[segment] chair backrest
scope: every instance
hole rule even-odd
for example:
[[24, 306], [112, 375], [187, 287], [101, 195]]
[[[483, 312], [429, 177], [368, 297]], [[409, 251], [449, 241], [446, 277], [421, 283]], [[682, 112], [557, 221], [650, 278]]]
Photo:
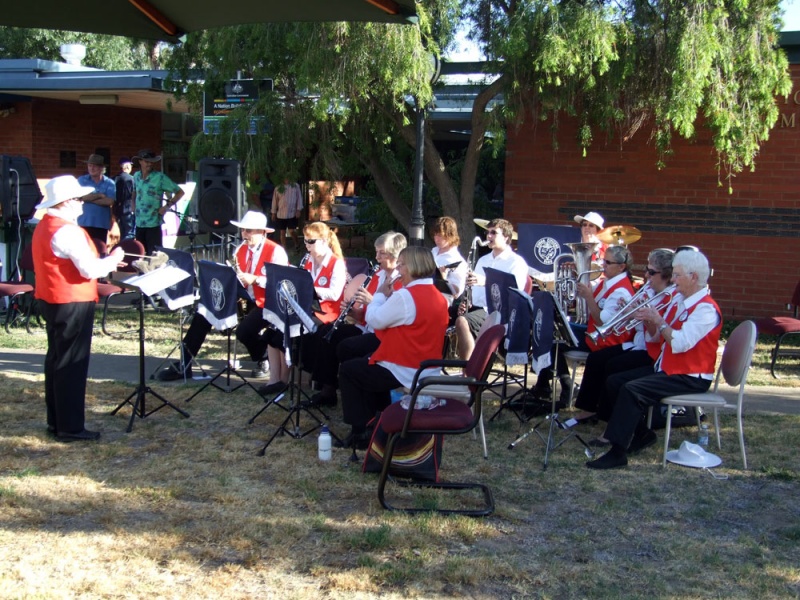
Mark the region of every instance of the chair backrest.
[[724, 348], [720, 368], [722, 375], [727, 383], [732, 386], [739, 386], [746, 378], [751, 362], [756, 343], [757, 330], [753, 321], [748, 320], [739, 324], [731, 334]]
[[475, 378], [482, 381], [486, 379], [492, 366], [493, 358], [505, 335], [505, 327], [499, 323], [491, 327], [482, 335], [477, 340], [470, 358], [467, 362], [464, 371], [466, 376]]
[[33, 272], [34, 270], [33, 253], [33, 244], [28, 244], [23, 250], [20, 257], [19, 266], [24, 273], [26, 271]]
[[[137, 240], [133, 239], [125, 239], [120, 242], [119, 245], [127, 255], [129, 254], [141, 256], [146, 252], [143, 244]], [[123, 261], [127, 265], [124, 267], [120, 267], [118, 270], [122, 272], [138, 272], [132, 265], [133, 261], [137, 260], [136, 256], [126, 256]]]
[[795, 319], [798, 315], [798, 307], [800, 307], [800, 279], [796, 286], [792, 297], [791, 304], [793, 308]]
[[345, 259], [346, 268], [348, 273], [351, 278], [359, 274], [368, 275], [371, 271], [369, 259], [361, 257], [349, 257]]
[[501, 313], [498, 311], [494, 311], [488, 315], [484, 322], [481, 326], [476, 336], [476, 340], [492, 327], [501, 323]]

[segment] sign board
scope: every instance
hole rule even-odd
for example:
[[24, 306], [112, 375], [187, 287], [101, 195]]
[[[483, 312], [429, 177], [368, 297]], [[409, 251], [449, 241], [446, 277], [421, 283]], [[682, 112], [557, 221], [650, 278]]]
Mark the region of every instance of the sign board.
[[[233, 111], [239, 108], [245, 108], [256, 103], [261, 92], [273, 91], [273, 80], [269, 79], [260, 80], [244, 79], [235, 79], [227, 82], [220, 93], [204, 93], [204, 108], [203, 129], [205, 134], [217, 134], [220, 130], [220, 123]], [[247, 133], [252, 136], [258, 132], [258, 125], [263, 117], [251, 117]]]

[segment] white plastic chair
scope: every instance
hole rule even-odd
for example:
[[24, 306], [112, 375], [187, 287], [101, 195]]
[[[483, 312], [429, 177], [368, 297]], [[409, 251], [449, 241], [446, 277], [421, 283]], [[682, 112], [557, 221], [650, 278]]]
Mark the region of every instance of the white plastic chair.
[[[743, 463], [743, 468], [747, 470], [747, 465], [742, 422], [742, 412], [744, 392], [747, 377], [756, 343], [757, 331], [753, 321], [744, 321], [734, 329], [725, 346], [712, 391], [698, 394], [688, 394], [665, 397], [660, 403], [667, 406], [667, 415], [662, 466], [666, 466], [666, 457], [668, 449], [671, 429], [672, 407], [678, 406], [713, 409], [714, 419], [718, 448], [721, 448], [718, 408], [736, 409], [739, 440]], [[728, 404], [723, 396], [717, 392], [721, 376], [729, 386], [739, 386], [736, 404]]]

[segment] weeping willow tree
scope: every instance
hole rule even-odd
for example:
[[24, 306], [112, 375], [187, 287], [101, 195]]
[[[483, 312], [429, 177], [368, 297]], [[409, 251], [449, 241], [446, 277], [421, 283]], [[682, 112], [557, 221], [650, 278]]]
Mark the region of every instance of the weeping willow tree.
[[[467, 0], [460, 5], [453, 0], [426, 0], [420, 7], [420, 26], [369, 24], [273, 24], [241, 26], [194, 34], [172, 54], [171, 65], [186, 82], [200, 70], [203, 80], [187, 86], [184, 93], [199, 105], [201, 93], [241, 73], [246, 77], [274, 79], [276, 89], [247, 110], [231, 116], [219, 136], [198, 136], [193, 143], [193, 157], [221, 155], [242, 160], [252, 174], [269, 174], [276, 180], [298, 178], [305, 165], [310, 165], [309, 177], [334, 180], [346, 174], [367, 172], [395, 218], [407, 228], [410, 220], [411, 152], [416, 143], [414, 108], [432, 100], [428, 52], [439, 53], [452, 42], [455, 24], [462, 25], [488, 58], [488, 69], [494, 75], [474, 100], [471, 117], [471, 133], [460, 173], [454, 177], [434, 144], [430, 130], [425, 131], [425, 174], [440, 197], [443, 212], [456, 218], [465, 238], [471, 238], [475, 181], [488, 130], [497, 135], [527, 119], [549, 119], [556, 144], [559, 118], [565, 114], [581, 121], [574, 151], [588, 154], [599, 130], [614, 136], [621, 145], [636, 135], [649, 135], [657, 146], [659, 166], [668, 166], [674, 136], [692, 138], [700, 126], [712, 130], [721, 182], [750, 167], [780, 114], [775, 98], [791, 91], [787, 60], [777, 46], [781, 20], [778, 0], [562, 0]], [[246, 135], [251, 117], [262, 117], [260, 135]], [[490, 110], [491, 101], [502, 94], [502, 108]]]

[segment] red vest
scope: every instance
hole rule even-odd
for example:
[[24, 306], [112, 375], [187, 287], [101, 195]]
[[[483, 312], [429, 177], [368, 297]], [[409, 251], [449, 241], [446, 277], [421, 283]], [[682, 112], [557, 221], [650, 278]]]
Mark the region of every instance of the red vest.
[[[70, 259], [57, 257], [52, 251], [51, 242], [54, 235], [63, 226], [73, 224], [63, 219], [46, 214], [35, 228], [32, 239], [34, 270], [36, 278], [35, 297], [51, 304], [64, 304], [74, 302], [98, 301], [97, 283], [96, 279], [87, 279], [83, 277]], [[88, 246], [97, 258], [98, 255], [95, 246], [88, 234], [81, 229]]]
[[[321, 312], [315, 312], [316, 315], [322, 323], [330, 323], [336, 320], [341, 309], [340, 305], [344, 294], [344, 286], [342, 292], [337, 299], [320, 301]], [[340, 259], [335, 256], [331, 256], [331, 259], [326, 266], [323, 266], [314, 282], [314, 286], [326, 288], [330, 287], [334, 267]], [[305, 261], [304, 268], [310, 272], [312, 268], [312, 260]]]
[[415, 285], [405, 289], [411, 294], [416, 308], [416, 317], [414, 323], [376, 331], [376, 335], [380, 341], [380, 345], [370, 358], [370, 365], [381, 361], [386, 361], [405, 367], [418, 368], [422, 360], [441, 359], [445, 333], [449, 319], [447, 302], [441, 293], [432, 285]]
[[[263, 242], [262, 248], [254, 269], [248, 269], [247, 258], [249, 250], [246, 244], [243, 244], [238, 250], [236, 254], [237, 262], [241, 270], [258, 276], [262, 274], [263, 265], [268, 262], [272, 263], [272, 258], [277, 244], [265, 238]], [[265, 302], [265, 289], [257, 285], [253, 285], [254, 297], [256, 305], [260, 308], [264, 308]]]
[[674, 354], [670, 344], [662, 342], [662, 355], [660, 369], [669, 375], [697, 373], [714, 375], [718, 346], [722, 325], [721, 311], [711, 296], [707, 295], [693, 306], [676, 317], [673, 324], [668, 318], [667, 322], [673, 330], [680, 330], [685, 322], [699, 305], [706, 303], [711, 304], [717, 313], [718, 323], [706, 336], [697, 342], [694, 347], [682, 353]]
[[[598, 337], [598, 341], [595, 343], [588, 334], [594, 332], [597, 328], [594, 318], [590, 315], [588, 321], [586, 336], [586, 342], [591, 351], [612, 346], [618, 345], [631, 340], [634, 334], [632, 330], [622, 335], [609, 335], [605, 337]], [[605, 290], [605, 282], [597, 287], [594, 293], [595, 301], [599, 298], [608, 297], [616, 290], [622, 288], [627, 289], [633, 296], [633, 289], [629, 277], [623, 277], [610, 288]]]

